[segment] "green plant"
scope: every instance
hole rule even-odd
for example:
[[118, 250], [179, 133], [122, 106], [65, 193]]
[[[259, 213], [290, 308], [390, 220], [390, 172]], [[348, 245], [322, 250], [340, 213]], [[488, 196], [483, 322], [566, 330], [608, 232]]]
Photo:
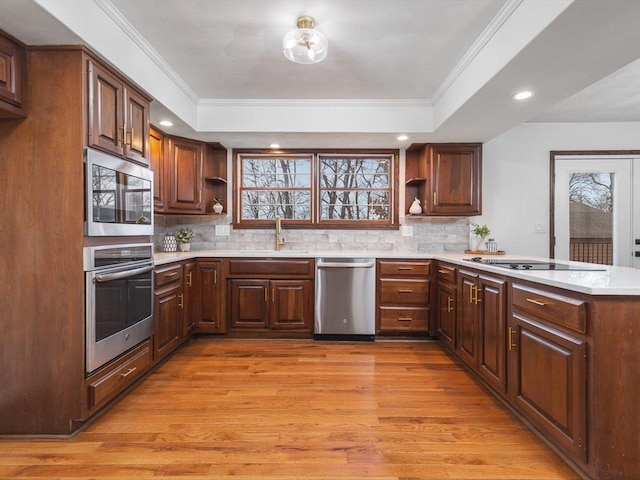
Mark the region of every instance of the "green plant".
[[213, 204], [219, 203], [222, 204], [223, 202], [224, 201], [220, 198], [214, 198], [212, 202], [213, 202]]
[[192, 230], [193, 229], [187, 228], [181, 228], [175, 233], [175, 237], [179, 243], [189, 243], [191, 239], [195, 237], [195, 235]]
[[473, 222], [472, 226], [474, 227], [472, 231], [473, 234], [480, 237], [485, 241], [486, 237], [490, 234], [490, 229], [485, 225], [480, 226], [479, 224]]

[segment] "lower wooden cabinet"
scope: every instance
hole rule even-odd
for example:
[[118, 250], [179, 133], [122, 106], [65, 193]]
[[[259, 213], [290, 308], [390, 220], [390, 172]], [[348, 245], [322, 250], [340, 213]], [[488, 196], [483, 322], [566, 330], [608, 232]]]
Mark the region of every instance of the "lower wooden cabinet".
[[150, 339], [146, 340], [111, 363], [96, 372], [86, 379], [86, 411], [88, 416], [99, 409], [131, 385], [150, 369], [153, 363], [153, 351]]
[[[538, 290], [515, 284], [512, 288], [514, 300], [510, 322], [509, 340], [511, 375], [510, 401], [531, 422], [553, 440], [558, 447], [573, 458], [587, 462], [587, 375], [588, 355], [587, 340], [582, 334], [572, 333], [561, 326], [578, 313], [581, 324], [586, 325], [586, 303]], [[553, 321], [554, 313], [558, 315], [557, 322]]]
[[227, 323], [224, 314], [222, 295], [222, 268], [221, 261], [215, 260], [199, 260], [197, 263], [197, 272], [196, 276], [197, 294], [195, 298], [196, 306], [195, 310], [196, 328], [198, 333], [223, 333], [227, 332]]
[[229, 334], [265, 336], [293, 335], [307, 338], [313, 333], [314, 283], [315, 263], [313, 259], [300, 258], [278, 259], [265, 258], [247, 259], [228, 259], [224, 264], [225, 276], [227, 280], [226, 302]]
[[457, 297], [456, 278], [457, 269], [453, 266], [439, 263], [436, 272], [437, 283], [436, 284], [436, 295], [437, 313], [435, 334], [450, 350], [455, 350], [456, 328], [456, 308], [458, 301]]
[[390, 334], [427, 334], [430, 329], [430, 271], [431, 261], [427, 260], [398, 259], [378, 259], [377, 264], [377, 317], [376, 332], [381, 335]]
[[155, 276], [154, 305], [154, 361], [158, 362], [171, 353], [180, 345], [185, 337], [184, 333], [185, 305], [185, 300], [183, 278], [183, 263], [173, 263], [156, 267]]
[[183, 268], [183, 272], [184, 276], [183, 281], [184, 300], [183, 319], [183, 325], [182, 334], [184, 338], [188, 337], [194, 333], [196, 328], [197, 302], [197, 296], [198, 286], [196, 272], [197, 261], [189, 261], [184, 263]]
[[230, 279], [229, 283], [230, 313], [230, 326], [232, 330], [299, 330], [307, 332], [312, 332], [312, 309], [313, 303], [311, 299], [312, 284], [311, 280], [266, 280]]

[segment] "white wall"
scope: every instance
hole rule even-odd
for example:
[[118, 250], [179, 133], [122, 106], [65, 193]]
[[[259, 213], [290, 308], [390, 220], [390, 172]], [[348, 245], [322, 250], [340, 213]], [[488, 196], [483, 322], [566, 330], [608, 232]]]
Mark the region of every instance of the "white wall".
[[[549, 253], [549, 170], [551, 150], [640, 150], [640, 123], [559, 124], [543, 123], [525, 123], [484, 144], [483, 149], [483, 215], [470, 220], [488, 225], [492, 232], [490, 236], [496, 239], [499, 249], [512, 253], [547, 257]], [[535, 222], [544, 222], [545, 234], [535, 234]]]

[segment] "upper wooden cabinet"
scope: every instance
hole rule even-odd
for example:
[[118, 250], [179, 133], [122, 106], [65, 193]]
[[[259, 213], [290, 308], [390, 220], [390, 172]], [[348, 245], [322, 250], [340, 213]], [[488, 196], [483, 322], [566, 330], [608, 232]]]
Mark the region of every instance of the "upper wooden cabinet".
[[141, 94], [130, 84], [114, 72], [100, 65], [90, 59], [88, 63], [89, 73], [89, 139], [88, 144], [118, 156], [141, 163], [145, 166], [149, 166], [149, 99]]
[[168, 139], [168, 157], [165, 164], [166, 171], [165, 176], [167, 187], [167, 211], [175, 211], [191, 213], [203, 213], [205, 205], [203, 198], [203, 170], [204, 150], [202, 142], [172, 137]]
[[212, 209], [214, 198], [221, 199], [225, 205], [227, 194], [227, 152], [225, 147], [218, 143], [209, 143], [168, 135], [154, 127], [150, 127], [148, 140], [150, 167], [154, 173], [154, 209], [156, 213], [200, 214], [213, 213]]
[[26, 51], [24, 47], [12, 38], [0, 31], [0, 118], [21, 118], [26, 116], [23, 104], [23, 99], [24, 85], [26, 74]]
[[406, 181], [405, 210], [408, 214], [410, 204], [417, 198], [421, 201], [423, 211], [422, 215], [461, 216], [472, 216], [481, 214], [481, 175], [482, 145], [478, 143], [453, 143], [451, 144], [413, 144], [406, 150]]

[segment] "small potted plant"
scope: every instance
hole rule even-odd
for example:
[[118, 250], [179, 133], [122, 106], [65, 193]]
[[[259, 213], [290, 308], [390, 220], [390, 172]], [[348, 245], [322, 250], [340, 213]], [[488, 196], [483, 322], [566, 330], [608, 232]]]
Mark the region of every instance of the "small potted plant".
[[175, 237], [179, 244], [180, 251], [185, 252], [190, 251], [190, 240], [196, 236], [194, 234], [191, 228], [181, 228], [176, 232]]
[[490, 233], [490, 229], [485, 225], [480, 226], [479, 224], [473, 222], [472, 227], [473, 227], [472, 232], [476, 237], [479, 237], [476, 248], [475, 250], [480, 251], [486, 250], [485, 243], [487, 238]]
[[214, 198], [212, 202], [213, 203], [212, 208], [213, 212], [217, 214], [221, 214], [223, 211], [222, 199], [216, 198]]

